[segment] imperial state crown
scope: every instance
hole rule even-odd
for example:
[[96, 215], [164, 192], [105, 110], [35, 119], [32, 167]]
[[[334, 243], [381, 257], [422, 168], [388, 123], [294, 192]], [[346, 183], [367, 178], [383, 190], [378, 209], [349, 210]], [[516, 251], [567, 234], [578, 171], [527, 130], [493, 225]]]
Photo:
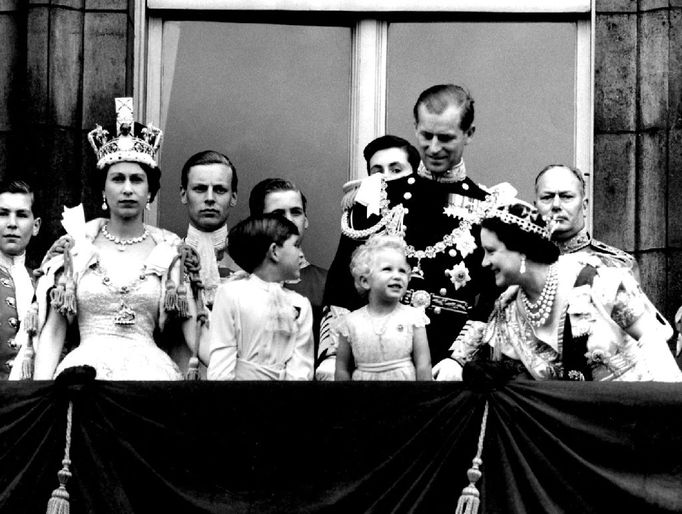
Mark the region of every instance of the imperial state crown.
[[150, 124], [146, 126], [135, 123], [133, 115], [133, 98], [115, 98], [117, 119], [116, 126], [116, 137], [109, 140], [109, 132], [98, 125], [88, 135], [88, 139], [97, 157], [97, 169], [102, 169], [106, 166], [118, 162], [136, 162], [153, 167], [157, 167], [156, 155], [160, 147], [162, 138], [162, 130]]

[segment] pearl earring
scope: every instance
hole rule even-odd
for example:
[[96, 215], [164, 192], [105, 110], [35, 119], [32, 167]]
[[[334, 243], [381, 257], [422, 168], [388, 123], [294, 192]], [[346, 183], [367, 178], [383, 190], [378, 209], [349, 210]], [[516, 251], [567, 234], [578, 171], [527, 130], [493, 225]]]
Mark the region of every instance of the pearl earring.
[[526, 259], [525, 255], [522, 255], [521, 258], [520, 266], [519, 271], [520, 274], [524, 274], [526, 271]]
[[103, 192], [103, 202], [101, 206], [101, 208], [104, 212], [105, 211], [109, 208], [108, 207], [106, 200], [106, 197]]

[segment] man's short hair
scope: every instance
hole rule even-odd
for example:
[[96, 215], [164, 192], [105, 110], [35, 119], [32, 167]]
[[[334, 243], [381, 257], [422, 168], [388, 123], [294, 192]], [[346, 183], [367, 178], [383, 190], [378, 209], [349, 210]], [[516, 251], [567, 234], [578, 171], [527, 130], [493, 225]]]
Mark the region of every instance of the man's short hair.
[[420, 156], [418, 150], [406, 140], [400, 137], [393, 135], [385, 135], [371, 141], [363, 150], [363, 155], [366, 162], [367, 170], [369, 175], [370, 169], [370, 160], [377, 152], [392, 148], [398, 148], [404, 150], [407, 155], [407, 159], [413, 170], [416, 172], [419, 166], [420, 160]]
[[456, 106], [461, 110], [460, 129], [465, 132], [470, 129], [474, 120], [474, 99], [466, 89], [460, 86], [452, 84], [443, 84], [430, 87], [421, 93], [414, 106], [413, 112], [415, 123], [419, 122], [418, 108], [422, 104], [430, 113], [441, 114], [450, 106]]
[[537, 194], [538, 188], [538, 183], [540, 179], [545, 173], [551, 169], [556, 168], [564, 168], [569, 170], [578, 180], [580, 184], [580, 191], [583, 198], [586, 196], [586, 184], [584, 176], [582, 172], [578, 168], [562, 164], [550, 164], [542, 169], [538, 174], [535, 179], [535, 191]]
[[257, 216], [252, 216], [241, 221], [230, 230], [228, 240], [228, 252], [230, 256], [244, 271], [251, 273], [265, 261], [268, 250], [273, 242], [280, 246], [293, 235], [299, 235], [296, 225], [279, 214], [271, 213]]
[[36, 211], [34, 191], [31, 186], [25, 181], [17, 179], [8, 179], [0, 181], [0, 194], [6, 193], [19, 194], [25, 194], [30, 197], [31, 205], [31, 210], [34, 217], [39, 217]]
[[249, 198], [249, 207], [251, 216], [257, 216], [263, 214], [265, 207], [265, 201], [268, 194], [281, 191], [293, 191], [299, 193], [301, 197], [304, 214], [306, 213], [307, 205], [307, 200], [305, 196], [297, 186], [292, 182], [288, 180], [280, 178], [267, 178], [255, 185], [251, 191]]
[[211, 150], [207, 150], [205, 151], [199, 152], [191, 156], [184, 165], [181, 172], [181, 185], [183, 189], [187, 189], [189, 171], [191, 167], [199, 165], [219, 164], [223, 164], [232, 170], [231, 187], [233, 193], [237, 192], [238, 181], [237, 172], [235, 167], [227, 156], [219, 152]]

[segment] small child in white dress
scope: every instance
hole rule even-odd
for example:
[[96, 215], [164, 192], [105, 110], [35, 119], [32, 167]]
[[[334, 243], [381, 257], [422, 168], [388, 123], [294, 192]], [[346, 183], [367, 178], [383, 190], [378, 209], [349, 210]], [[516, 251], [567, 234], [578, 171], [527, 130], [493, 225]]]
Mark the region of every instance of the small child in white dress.
[[375, 235], [353, 253], [350, 266], [357, 290], [368, 295], [368, 305], [352, 312], [342, 318], [336, 328], [339, 333], [339, 343], [336, 360], [335, 380], [432, 380], [430, 356], [425, 326], [429, 321], [422, 309], [404, 305], [399, 302], [406, 290], [411, 270], [406, 259], [406, 245], [399, 236]]
[[309, 301], [300, 294], [282, 287], [284, 281], [298, 279], [303, 255], [300, 249], [300, 240], [296, 226], [281, 215], [269, 214], [248, 218], [238, 224], [229, 232], [228, 251], [231, 257], [248, 275], [242, 274], [220, 285], [216, 292], [209, 328], [209, 343], [210, 353], [207, 376], [211, 380], [311, 380], [313, 375], [313, 350], [312, 309]]

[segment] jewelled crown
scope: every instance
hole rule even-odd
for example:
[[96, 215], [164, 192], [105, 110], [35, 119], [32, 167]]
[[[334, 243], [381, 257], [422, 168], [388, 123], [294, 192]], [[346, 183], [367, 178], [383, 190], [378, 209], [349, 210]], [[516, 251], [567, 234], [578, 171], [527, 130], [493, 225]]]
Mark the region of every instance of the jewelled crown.
[[486, 217], [491, 218], [497, 218], [506, 223], [515, 225], [527, 232], [540, 235], [543, 239], [550, 240], [552, 232], [551, 222], [549, 223], [540, 215], [538, 210], [534, 206], [518, 200], [513, 203], [496, 206], [488, 212]]
[[133, 98], [115, 98], [117, 119], [116, 126], [116, 137], [109, 140], [109, 132], [98, 125], [88, 135], [88, 139], [97, 157], [97, 168], [102, 169], [108, 165], [122, 161], [142, 163], [152, 167], [157, 167], [156, 155], [160, 147], [162, 139], [162, 131], [150, 124], [146, 126], [138, 124], [139, 129], [136, 135], [135, 130], [135, 124], [133, 114]]

